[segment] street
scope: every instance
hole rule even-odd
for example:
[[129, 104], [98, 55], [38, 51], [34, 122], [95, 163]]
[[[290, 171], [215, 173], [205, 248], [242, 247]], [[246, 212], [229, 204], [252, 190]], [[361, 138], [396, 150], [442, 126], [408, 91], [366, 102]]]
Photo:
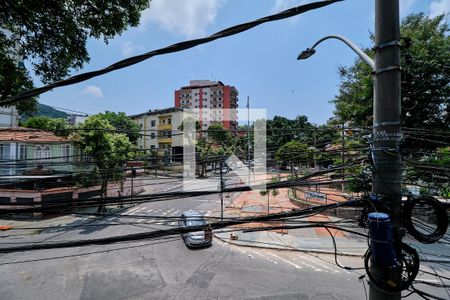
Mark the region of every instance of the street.
[[[163, 299], [171, 298], [180, 299], [272, 299], [360, 299], [364, 297], [364, 289], [356, 273], [339, 269], [332, 261], [332, 257], [317, 257], [304, 253], [295, 253], [265, 249], [247, 249], [228, 244], [215, 239], [211, 248], [193, 250], [186, 248], [180, 236], [165, 239], [100, 246], [27, 252], [2, 255], [0, 259], [1, 284], [0, 293], [3, 299]], [[19, 242], [30, 241], [38, 241], [71, 240], [120, 235], [177, 225], [172, 221], [161, 221], [148, 216], [158, 216], [177, 217], [183, 210], [195, 209], [207, 216], [220, 214], [220, 202], [216, 194], [211, 196], [181, 199], [165, 202], [143, 203], [125, 210], [118, 215], [105, 218], [88, 225], [104, 224], [104, 226], [80, 227], [63, 231], [50, 231], [25, 238], [21, 237]], [[153, 192], [167, 190], [174, 186], [173, 179], [158, 179], [159, 185], [153, 185]], [[122, 222], [133, 222], [133, 225], [113, 226], [106, 225]]]

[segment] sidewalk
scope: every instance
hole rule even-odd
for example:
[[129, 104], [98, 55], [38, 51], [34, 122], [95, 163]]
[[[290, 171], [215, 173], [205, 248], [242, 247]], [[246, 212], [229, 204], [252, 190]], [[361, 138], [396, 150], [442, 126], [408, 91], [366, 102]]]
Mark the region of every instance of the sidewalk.
[[[293, 229], [289, 230], [284, 229], [265, 231], [247, 231], [251, 228], [273, 226], [280, 226], [285, 225], [280, 221], [274, 221], [270, 222], [265, 222], [237, 225], [215, 234], [215, 237], [225, 242], [242, 246], [304, 251], [323, 253], [334, 253], [334, 248], [332, 240], [327, 230], [320, 228]], [[299, 207], [290, 202], [287, 188], [278, 189], [278, 195], [274, 196], [271, 194], [263, 196], [257, 191], [253, 190], [240, 193], [224, 210], [224, 217], [229, 218], [238, 217], [261, 216], [269, 213], [278, 213], [284, 211], [290, 211]], [[337, 230], [330, 229], [335, 238], [339, 254], [361, 256], [367, 251], [367, 242], [365, 238], [350, 234]], [[317, 215], [310, 217], [304, 219], [307, 221], [334, 221], [338, 219], [323, 215]]]
[[[215, 237], [224, 242], [241, 246], [287, 250], [302, 251], [319, 253], [334, 254], [335, 250], [332, 239], [328, 231], [323, 227], [282, 230], [248, 231], [254, 228], [258, 228], [270, 226], [284, 226], [282, 221], [271, 221], [238, 225], [226, 228], [221, 232], [214, 233]], [[268, 213], [275, 213], [291, 210], [298, 207], [290, 202], [287, 188], [278, 189], [279, 195], [260, 196], [259, 191], [247, 191], [241, 193], [228, 204], [224, 211], [224, 218], [230, 218], [256, 216], [262, 216]], [[367, 238], [338, 230], [330, 229], [335, 238], [338, 255], [363, 256], [368, 249]], [[450, 255], [444, 255], [450, 250], [450, 245], [437, 243], [428, 245], [422, 244], [409, 238], [404, 240], [416, 249], [422, 258], [431, 262], [450, 263]], [[318, 214], [301, 220], [310, 221], [338, 221], [338, 218], [322, 214]], [[336, 192], [332, 200], [339, 201], [339, 192]]]

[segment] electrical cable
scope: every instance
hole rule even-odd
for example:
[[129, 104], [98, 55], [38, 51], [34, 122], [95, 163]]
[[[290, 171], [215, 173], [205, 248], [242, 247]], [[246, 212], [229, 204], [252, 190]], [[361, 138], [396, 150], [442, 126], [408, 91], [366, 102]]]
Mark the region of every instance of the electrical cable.
[[[360, 201], [351, 201], [343, 203], [324, 205], [320, 207], [310, 208], [302, 210], [272, 214], [262, 216], [241, 218], [237, 220], [230, 220], [208, 224], [206, 226], [195, 226], [179, 228], [156, 230], [149, 232], [138, 233], [120, 236], [93, 239], [59, 242], [61, 243], [34, 244], [15, 247], [0, 248], [0, 253], [8, 253], [22, 251], [40, 250], [47, 249], [63, 248], [93, 245], [101, 245], [127, 241], [134, 241], [178, 234], [209, 229], [216, 229], [251, 222], [261, 222], [273, 220], [289, 216], [297, 216], [306, 215], [317, 211], [344, 206], [351, 206], [356, 204]], [[336, 226], [329, 226], [330, 228], [334, 228]], [[348, 229], [342, 229], [344, 231], [349, 231]], [[356, 234], [363, 235], [360, 233], [356, 232]]]
[[0, 102], [1, 106], [9, 105], [28, 98], [36, 96], [59, 87], [75, 84], [104, 74], [136, 64], [155, 56], [177, 52], [189, 49], [199, 45], [211, 42], [215, 40], [231, 36], [248, 30], [252, 28], [265, 23], [284, 19], [298, 15], [308, 11], [320, 8], [343, 0], [328, 0], [301, 5], [287, 10], [252, 21], [233, 26], [215, 33], [208, 37], [185, 41], [139, 55], [127, 58], [111, 65], [103, 69], [79, 74], [68, 78], [42, 87], [31, 89], [12, 97], [8, 98]]
[[[448, 217], [446, 208], [436, 199], [430, 196], [413, 196], [406, 201], [403, 206], [403, 218], [405, 227], [412, 236], [419, 241], [423, 243], [428, 244], [434, 243], [443, 237], [446, 233], [448, 226]], [[425, 234], [417, 230], [413, 222], [413, 211], [415, 207], [424, 204], [429, 205], [434, 209], [436, 216], [437, 227], [433, 232], [429, 234]]]
[[[393, 293], [400, 292], [409, 288], [416, 277], [418, 273], [420, 264], [420, 258], [415, 249], [404, 243], [401, 244], [402, 253], [400, 261], [401, 263], [399, 267], [403, 268], [406, 273], [406, 278], [401, 277], [401, 282], [394, 282], [389, 278], [381, 278], [372, 274], [369, 265], [369, 261], [372, 254], [370, 246], [364, 258], [364, 266], [367, 274], [371, 283], [377, 288], [381, 290], [389, 293]], [[409, 258], [406, 257], [406, 254], [409, 255]]]

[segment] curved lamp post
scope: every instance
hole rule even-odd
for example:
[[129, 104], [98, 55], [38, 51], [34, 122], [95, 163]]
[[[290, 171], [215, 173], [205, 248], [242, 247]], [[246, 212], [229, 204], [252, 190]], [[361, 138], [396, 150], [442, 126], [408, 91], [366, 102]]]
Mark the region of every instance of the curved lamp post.
[[329, 35], [319, 40], [310, 48], [308, 48], [300, 53], [297, 58], [298, 60], [302, 59], [306, 59], [310, 57], [316, 52], [315, 48], [322, 42], [328, 39], [337, 39], [343, 42], [347, 45], [363, 60], [371, 67], [374, 72], [375, 70], [375, 64], [372, 58], [371, 58], [353, 43], [348, 39], [342, 36], [338, 35]]

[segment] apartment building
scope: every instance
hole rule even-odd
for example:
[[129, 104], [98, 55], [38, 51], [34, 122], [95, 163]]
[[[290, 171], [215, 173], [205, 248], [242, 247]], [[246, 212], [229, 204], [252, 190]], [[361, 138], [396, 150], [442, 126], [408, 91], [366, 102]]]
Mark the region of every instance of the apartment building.
[[175, 108], [189, 109], [195, 114], [199, 121], [202, 130], [206, 130], [211, 123], [221, 123], [223, 127], [229, 130], [237, 130], [237, 124], [238, 92], [235, 87], [223, 84], [221, 81], [199, 80], [191, 80], [188, 86], [185, 86], [175, 91]]
[[10, 106], [6, 107], [0, 107], [0, 128], [14, 128], [18, 126], [19, 115], [15, 107], [13, 106]]
[[183, 117], [183, 109], [172, 107], [170, 108], [150, 110], [147, 112], [130, 116], [130, 118], [139, 124], [141, 132], [141, 137], [139, 138], [137, 143], [139, 148], [157, 151], [158, 155], [163, 156], [171, 156], [173, 160], [177, 160], [178, 156], [181, 160], [182, 155], [183, 139], [179, 129], [182, 123]]

